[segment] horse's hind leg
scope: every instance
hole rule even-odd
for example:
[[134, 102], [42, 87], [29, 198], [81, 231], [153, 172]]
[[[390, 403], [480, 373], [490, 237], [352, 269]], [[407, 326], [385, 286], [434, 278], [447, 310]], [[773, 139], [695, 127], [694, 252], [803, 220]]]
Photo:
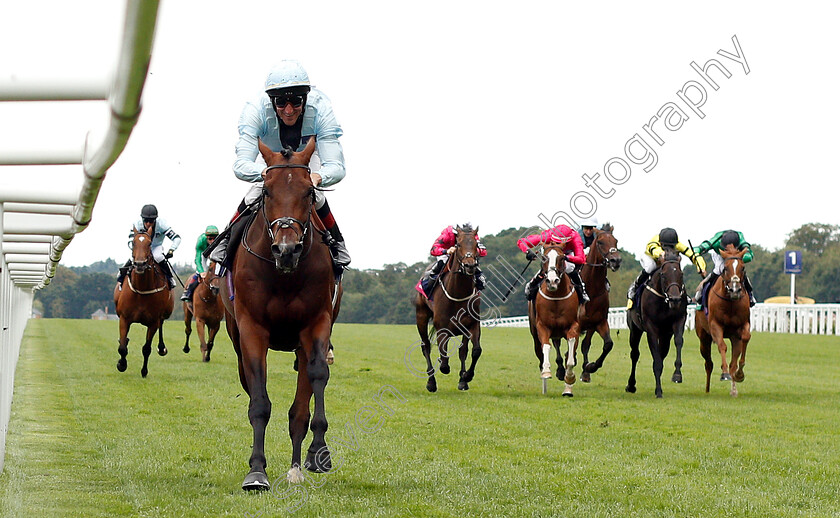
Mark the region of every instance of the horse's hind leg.
[[120, 358], [117, 363], [117, 368], [119, 372], [124, 372], [127, 368], [127, 363], [128, 345], [129, 341], [128, 334], [131, 324], [131, 323], [127, 318], [121, 317], [120, 320], [120, 337], [118, 343], [118, 351]]
[[[592, 363], [587, 363], [584, 356], [584, 365], [583, 369], [585, 374], [597, 372], [603, 365], [605, 359], [613, 349], [614, 344], [610, 334], [609, 322], [606, 319], [598, 325], [596, 329], [603, 341], [603, 348], [599, 357]], [[587, 333], [587, 338], [591, 338], [591, 331]]]
[[155, 334], [159, 330], [153, 325], [147, 326], [146, 340], [142, 348], [143, 358], [143, 365], [141, 369], [141, 376], [145, 378], [148, 373], [148, 360], [151, 353], [151, 343], [153, 339]]
[[164, 342], [163, 332], [165, 319], [161, 319], [159, 323], [158, 332], [159, 339], [158, 344], [158, 354], [161, 356], [165, 356], [168, 352]]
[[736, 382], [743, 382], [745, 378], [744, 368], [745, 364], [746, 350], [751, 337], [750, 326], [748, 322], [745, 328], [741, 331], [740, 337], [742, 344], [741, 344], [738, 367], [734, 377]]
[[209, 338], [207, 342], [206, 354], [203, 359], [206, 363], [210, 361], [210, 355], [214, 345], [214, 340], [217, 333], [220, 327], [219, 323], [217, 323], [213, 326], [208, 326], [208, 330]]
[[590, 371], [593, 372], [597, 370], [596, 366], [588, 361], [588, 355], [591, 345], [591, 340], [595, 330], [590, 329], [585, 332], [579, 344], [582, 354], [584, 368], [581, 377], [581, 381], [588, 384], [591, 380], [590, 372], [588, 369], [591, 364], [594, 370]]
[[566, 368], [564, 377], [565, 387], [562, 395], [568, 397], [573, 397], [573, 386], [576, 380], [576, 377], [573, 370], [576, 363], [577, 342], [579, 338], [577, 333], [574, 329], [566, 333], [566, 340], [568, 344], [568, 350], [565, 365]]
[[200, 350], [202, 354], [202, 360], [206, 362], [207, 360], [207, 345], [205, 333], [206, 322], [202, 319], [196, 318], [196, 330], [199, 338], [200, 344]]
[[185, 333], [186, 337], [185, 344], [183, 350], [184, 353], [190, 353], [189, 341], [192, 330], [191, 329], [192, 313], [189, 309], [188, 304], [185, 300], [183, 306], [185, 316], [184, 320], [185, 324]]
[[711, 356], [711, 347], [712, 339], [708, 332], [704, 328], [697, 331], [698, 338], [700, 342], [700, 351], [701, 355], [704, 360], [704, 364], [706, 375], [705, 393], [709, 393], [710, 389], [710, 380], [714, 365]]
[[674, 343], [676, 351], [675, 368], [671, 381], [675, 383], [682, 383], [683, 379], [681, 371], [682, 364], [681, 353], [684, 341], [683, 336], [684, 321], [681, 320], [676, 324], [680, 326], [678, 330], [675, 326], [674, 333]]
[[[430, 310], [425, 306], [425, 302], [417, 300], [416, 305], [416, 323], [421, 342], [421, 349], [427, 364], [427, 372], [428, 378], [426, 387], [429, 392], [435, 392], [437, 388], [435, 376], [435, 370], [431, 361], [431, 345], [428, 330], [428, 323], [432, 315]], [[421, 296], [418, 293], [418, 298]]]

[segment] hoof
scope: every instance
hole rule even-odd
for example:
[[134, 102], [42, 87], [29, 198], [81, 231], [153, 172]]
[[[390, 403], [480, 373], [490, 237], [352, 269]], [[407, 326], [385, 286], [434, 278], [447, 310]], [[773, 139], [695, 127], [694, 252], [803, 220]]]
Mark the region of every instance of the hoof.
[[561, 396], [566, 397], [573, 397], [573, 393], [567, 393], [565, 392], [561, 394], [563, 395]]
[[743, 371], [739, 371], [735, 373], [734, 379], [735, 381], [741, 383], [739, 382], [743, 382], [745, 378], [745, 374]]
[[636, 393], [636, 388], [637, 387], [628, 385], [625, 387], [625, 391], [629, 393]]
[[119, 359], [117, 363], [117, 370], [120, 372], [125, 372], [127, 368], [127, 361], [124, 359]]
[[588, 383], [592, 382], [591, 381], [591, 377], [589, 372], [584, 371], [581, 376], [581, 382]]
[[185, 353], [189, 353], [190, 351], [190, 350], [189, 346], [185, 345], [183, 349], [184, 354]]
[[334, 362], [334, 356], [333, 349], [329, 349], [326, 356], [326, 363], [331, 366]]
[[474, 373], [468, 371], [464, 371], [466, 372], [461, 373], [460, 378], [463, 381], [467, 383], [473, 381], [474, 375]]
[[683, 379], [681, 374], [675, 373], [672, 377], [671, 381], [675, 383], [682, 383]]
[[161, 356], [165, 356], [168, 352], [168, 351], [165, 346], [159, 346], [158, 349], [158, 354]]
[[308, 470], [315, 473], [327, 473], [332, 469], [330, 452], [326, 446], [321, 448], [316, 451], [309, 450], [304, 463], [304, 467]]
[[262, 491], [271, 489], [267, 476], [264, 472], [252, 472], [247, 474], [242, 483], [242, 489], [246, 491]]
[[305, 478], [303, 473], [298, 466], [295, 465], [287, 471], [286, 480], [289, 484], [298, 484], [304, 482]]
[[572, 386], [572, 385], [567, 383], [562, 394], [563, 397], [573, 397]]
[[434, 378], [429, 378], [426, 387], [429, 392], [436, 392], [437, 388], [436, 382]]
[[458, 390], [465, 391], [469, 390], [469, 386], [467, 382], [465, 381], [460, 381], [458, 385]]
[[447, 363], [441, 363], [439, 367], [439, 372], [443, 374], [449, 374], [450, 372], [450, 365]]
[[552, 378], [552, 374], [549, 368], [541, 372], [541, 378], [544, 379], [550, 379]]
[[720, 381], [731, 381], [732, 379], [729, 373], [723, 373], [722, 375], [721, 373]]
[[145, 368], [142, 368], [140, 372], [142, 377], [145, 378], [146, 378], [148, 373], [148, 369], [144, 367]]
[[661, 393], [657, 394], [656, 393], [656, 397], [657, 399], [661, 399], [663, 398], [663, 394]]
[[593, 362], [591, 362], [584, 365], [583, 370], [586, 373], [592, 373], [596, 372], [599, 368], [597, 364]]
[[564, 382], [568, 385], [573, 385], [576, 381], [576, 377], [573, 373], [564, 377]]

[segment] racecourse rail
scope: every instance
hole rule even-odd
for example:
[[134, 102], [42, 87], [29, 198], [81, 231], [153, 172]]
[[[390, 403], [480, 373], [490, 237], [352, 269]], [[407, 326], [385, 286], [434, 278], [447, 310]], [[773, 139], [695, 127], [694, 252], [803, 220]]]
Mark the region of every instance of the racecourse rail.
[[[58, 190], [31, 180], [43, 169], [33, 168], [34, 175], [22, 181], [17, 178], [10, 182], [0, 181], [0, 323], [2, 327], [0, 338], [0, 473], [4, 464], [6, 437], [10, 414], [15, 369], [26, 323], [31, 314], [34, 290], [45, 288], [54, 276], [63, 253], [75, 235], [89, 226], [94, 206], [106, 173], [123, 151], [140, 113], [142, 92], [151, 57], [159, 0], [127, 0], [124, 25], [118, 62], [114, 70], [102, 75], [98, 71], [76, 77], [30, 77], [10, 71], [0, 72], [0, 102], [108, 101], [110, 117], [106, 131], [98, 135], [90, 130], [81, 142], [50, 142], [48, 146], [40, 145], [46, 139], [33, 139], [31, 134], [21, 135], [20, 140], [0, 142], [0, 166], [31, 166], [82, 165], [80, 187]], [[3, 119], [0, 124], [12, 125], [16, 122]], [[42, 69], [51, 68], [44, 62]]]
[[[789, 333], [798, 334], [833, 335], [840, 335], [840, 304], [821, 304], [801, 305], [779, 304], [756, 304], [751, 310], [751, 331], [756, 332]], [[482, 321], [482, 327], [528, 327], [529, 323], [527, 316], [518, 316]], [[608, 321], [611, 329], [628, 329], [626, 318], [626, 307], [614, 307], [609, 310]], [[693, 330], [695, 326], [694, 316], [695, 310], [694, 306], [690, 304], [686, 321], [686, 329]]]

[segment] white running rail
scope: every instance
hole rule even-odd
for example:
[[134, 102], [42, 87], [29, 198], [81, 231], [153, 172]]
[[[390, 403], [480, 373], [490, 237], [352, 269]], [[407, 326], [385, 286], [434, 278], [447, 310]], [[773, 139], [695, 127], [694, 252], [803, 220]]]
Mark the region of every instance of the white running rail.
[[[756, 304], [751, 310], [751, 331], [758, 332], [786, 333], [840, 336], [840, 304], [787, 305], [783, 304]], [[529, 327], [528, 316], [518, 316], [482, 321], [482, 327]], [[610, 308], [608, 320], [611, 329], [627, 329], [626, 316], [626, 309], [622, 307]], [[690, 304], [686, 321], [686, 329], [694, 329], [694, 307]]]
[[[122, 152], [137, 121], [141, 110], [141, 96], [151, 57], [159, 0], [127, 0], [123, 36], [116, 70], [107, 78], [26, 78], [5, 70], [0, 75], [0, 102], [55, 101], [107, 101], [111, 112], [108, 128], [101, 138], [94, 138], [89, 131], [83, 141], [68, 145], [59, 143], [46, 147], [0, 143], [0, 166], [19, 166], [82, 165], [82, 187], [68, 190], [54, 189], [33, 182], [0, 184], [0, 323], [2, 327], [0, 338], [0, 473], [3, 468], [15, 370], [24, 329], [32, 311], [33, 291], [47, 286], [52, 279], [64, 251], [75, 235], [87, 228], [105, 174]], [[11, 124], [15, 121], [1, 120], [0, 124]]]

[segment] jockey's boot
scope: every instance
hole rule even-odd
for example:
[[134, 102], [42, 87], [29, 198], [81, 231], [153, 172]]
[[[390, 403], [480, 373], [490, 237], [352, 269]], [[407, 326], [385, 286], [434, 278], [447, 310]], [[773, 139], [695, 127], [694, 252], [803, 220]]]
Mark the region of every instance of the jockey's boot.
[[425, 271], [421, 280], [425, 282], [431, 280], [436, 279], [446, 262], [446, 259], [442, 259], [442, 257], [446, 257], [445, 255], [437, 259], [435, 263], [433, 263], [431, 267]]
[[712, 278], [713, 272], [710, 272], [703, 278], [699, 284], [694, 298], [696, 303], [699, 304], [701, 303], [702, 291], [707, 282]]
[[475, 275], [475, 287], [477, 291], [482, 291], [486, 286], [486, 278], [480, 268], [477, 267]]
[[120, 286], [123, 282], [128, 273], [131, 264], [131, 260], [130, 260], [125, 263], [125, 265], [119, 268], [119, 273], [117, 281]]
[[750, 281], [748, 277], [745, 272], [744, 279], [744, 286], [748, 293], [750, 301], [750, 307], [754, 307], [757, 301], [754, 296], [753, 292], [753, 288]]
[[585, 286], [580, 276], [579, 270], [575, 269], [569, 276], [572, 282], [580, 300], [583, 305], [591, 300], [590, 299], [586, 291]]
[[544, 280], [545, 276], [542, 272], [538, 272], [526, 285], [524, 291], [526, 300], [534, 300], [536, 296], [539, 285]]
[[187, 301], [191, 299], [195, 288], [199, 282], [197, 277], [198, 276], [194, 274], [190, 279], [183, 293], [180, 298], [181, 301]]
[[320, 208], [316, 209], [316, 212], [323, 223], [330, 237], [324, 240], [328, 246], [330, 250], [337, 276], [340, 276], [350, 263], [351, 261], [343, 236], [333, 216], [328, 202], [324, 199], [324, 203]]
[[633, 305], [633, 301], [636, 293], [638, 289], [641, 285], [647, 281], [650, 275], [647, 271], [643, 269], [631, 285], [628, 290], [627, 296], [628, 300], [627, 309], [631, 309]]
[[256, 203], [247, 206], [244, 199], [238, 207], [236, 212], [231, 220], [225, 228], [209, 246], [205, 250], [202, 255], [212, 261], [228, 269], [232, 266], [233, 256], [233, 252], [228, 256], [227, 250], [231, 245], [234, 252], [240, 241], [244, 231], [244, 227]]
[[161, 267], [166, 278], [170, 289], [174, 289], [176, 287], [176, 283], [174, 277], [174, 273], [169, 264], [165, 262], [158, 263]]

